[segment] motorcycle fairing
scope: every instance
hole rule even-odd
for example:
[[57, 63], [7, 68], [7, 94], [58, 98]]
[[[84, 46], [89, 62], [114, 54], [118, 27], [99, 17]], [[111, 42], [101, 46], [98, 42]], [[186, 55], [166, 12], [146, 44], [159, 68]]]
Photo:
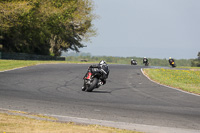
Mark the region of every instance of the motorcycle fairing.
[[86, 79], [90, 79], [92, 75], [92, 73], [90, 72], [88, 72]]

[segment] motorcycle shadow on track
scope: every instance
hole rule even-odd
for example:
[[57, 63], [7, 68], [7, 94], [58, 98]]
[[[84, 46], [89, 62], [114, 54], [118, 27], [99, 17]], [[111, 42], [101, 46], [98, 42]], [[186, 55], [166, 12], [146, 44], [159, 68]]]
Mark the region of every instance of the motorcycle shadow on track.
[[103, 93], [101, 94], [110, 93], [112, 92], [108, 91], [100, 91], [94, 90], [91, 92], [89, 93]]

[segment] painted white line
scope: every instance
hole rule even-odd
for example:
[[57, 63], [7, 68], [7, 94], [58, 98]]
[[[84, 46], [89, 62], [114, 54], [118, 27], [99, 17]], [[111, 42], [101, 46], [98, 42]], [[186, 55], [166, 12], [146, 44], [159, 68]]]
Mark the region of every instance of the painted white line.
[[159, 83], [151, 79], [145, 74], [144, 73], [142, 68], [141, 67], [141, 71], [145, 77], [149, 79], [151, 81], [162, 86], [172, 89], [179, 91], [184, 93], [189, 94], [196, 96], [199, 96], [200, 98], [200, 95], [192, 93], [179, 89], [175, 88], [165, 85]]

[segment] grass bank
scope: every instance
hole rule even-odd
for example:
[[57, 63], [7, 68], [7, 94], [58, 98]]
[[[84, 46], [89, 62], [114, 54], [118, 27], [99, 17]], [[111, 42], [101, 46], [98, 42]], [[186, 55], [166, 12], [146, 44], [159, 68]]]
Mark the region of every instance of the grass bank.
[[73, 61], [34, 61], [26, 60], [28, 61], [24, 60], [0, 60], [0, 71], [8, 70], [16, 68], [31, 66], [39, 64], [46, 64], [61, 63], [84, 63], [82, 64], [89, 63], [95, 63], [93, 62], [89, 62]]
[[200, 71], [198, 71], [199, 69], [197, 68], [189, 70], [178, 70], [166, 69], [160, 68], [162, 69], [144, 69], [144, 73], [150, 78], [155, 81], [161, 84], [167, 85], [176, 88], [181, 89], [185, 91], [197, 94], [200, 94]]
[[[120, 129], [115, 128], [107, 127], [96, 125], [78, 125], [74, 123], [65, 123], [57, 122], [56, 120], [52, 121], [46, 120], [39, 120], [25, 116], [21, 116], [20, 114], [25, 114], [25, 112], [19, 112], [18, 111], [19, 115], [15, 115], [1, 112], [0, 115], [0, 133], [25, 133], [138, 133], [140, 132], [131, 131]], [[44, 118], [52, 120], [54, 118], [47, 118], [49, 117], [39, 115], [38, 118]]]

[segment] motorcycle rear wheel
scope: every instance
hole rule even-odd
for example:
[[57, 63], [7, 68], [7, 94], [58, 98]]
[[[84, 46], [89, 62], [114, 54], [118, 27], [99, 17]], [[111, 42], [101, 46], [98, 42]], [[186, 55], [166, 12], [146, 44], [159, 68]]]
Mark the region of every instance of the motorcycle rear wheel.
[[92, 92], [94, 88], [95, 89], [96, 88], [98, 81], [98, 79], [96, 78], [94, 78], [91, 84], [86, 86], [86, 91], [88, 92]]

